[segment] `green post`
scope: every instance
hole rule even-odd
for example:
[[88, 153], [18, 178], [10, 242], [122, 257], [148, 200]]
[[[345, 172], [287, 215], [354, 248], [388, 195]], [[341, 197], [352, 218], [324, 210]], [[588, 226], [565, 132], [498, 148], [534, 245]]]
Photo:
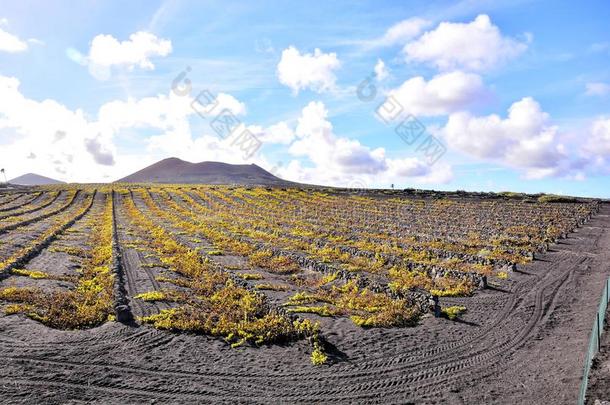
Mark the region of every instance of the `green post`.
[[600, 343], [601, 338], [600, 319], [599, 311], [598, 310], [597, 317], [597, 337], [598, 335], [597, 342], [597, 351], [596, 353], [600, 350], [601, 346], [601, 341]]

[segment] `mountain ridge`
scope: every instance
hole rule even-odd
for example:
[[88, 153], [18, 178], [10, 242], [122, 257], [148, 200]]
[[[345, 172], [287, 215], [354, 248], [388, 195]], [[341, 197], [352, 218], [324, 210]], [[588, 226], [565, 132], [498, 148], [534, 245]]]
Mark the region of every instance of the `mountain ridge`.
[[255, 164], [237, 165], [220, 162], [206, 161], [198, 163], [191, 163], [175, 157], [164, 159], [131, 174], [114, 182], [117, 183], [150, 183], [173, 184], [213, 184], [217, 185], [226, 184], [255, 185], [284, 185], [297, 184], [279, 178]]
[[8, 181], [9, 184], [29, 186], [43, 185], [62, 184], [66, 184], [65, 182], [54, 179], [44, 176], [33, 173], [27, 173], [17, 177]]

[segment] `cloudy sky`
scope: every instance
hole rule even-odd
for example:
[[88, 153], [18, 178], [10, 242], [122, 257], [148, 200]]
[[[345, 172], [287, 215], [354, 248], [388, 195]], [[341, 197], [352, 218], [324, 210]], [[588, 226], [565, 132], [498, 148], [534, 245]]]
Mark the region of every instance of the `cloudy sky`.
[[163, 1], [19, 1], [0, 1], [0, 164], [11, 178], [30, 171], [71, 182], [109, 182], [163, 158], [174, 156], [195, 162], [208, 160], [257, 164], [288, 180], [352, 187], [406, 187], [473, 190], [543, 192], [610, 197], [610, 5], [605, 1], [430, 1], [359, 1], [260, 2], [167, 0]]

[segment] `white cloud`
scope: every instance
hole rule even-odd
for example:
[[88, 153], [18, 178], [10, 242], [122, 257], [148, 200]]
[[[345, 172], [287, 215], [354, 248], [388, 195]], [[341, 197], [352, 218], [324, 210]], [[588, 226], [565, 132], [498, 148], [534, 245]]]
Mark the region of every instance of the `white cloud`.
[[462, 109], [466, 106], [474, 103], [487, 94], [482, 79], [476, 74], [455, 71], [434, 76], [431, 80], [427, 81], [421, 76], [414, 77], [406, 81], [399, 87], [389, 92], [389, 96], [393, 96], [404, 110], [404, 114], [410, 114], [424, 116], [444, 115]]
[[306, 156], [317, 166], [333, 172], [352, 173], [368, 173], [373, 174], [387, 169], [385, 158], [385, 152], [382, 147], [372, 150], [362, 145], [358, 141], [334, 135], [332, 124], [327, 120], [328, 112], [322, 102], [311, 102], [302, 110], [302, 114], [298, 121], [296, 132], [298, 139], [290, 146], [289, 151], [293, 156]]
[[33, 44], [39, 46], [43, 46], [47, 44], [43, 41], [39, 39], [35, 38], [28, 38], [27, 41], [28, 43]]
[[[185, 120], [172, 127], [162, 131], [160, 135], [152, 136], [147, 142], [145, 150], [151, 156], [157, 156], [157, 160], [166, 157], [173, 156], [193, 162], [210, 161], [217, 161], [235, 164], [246, 164], [255, 163], [262, 167], [270, 167], [269, 163], [261, 151], [248, 159], [244, 159], [244, 155], [238, 146], [232, 144], [234, 136], [224, 139], [215, 134], [205, 133], [201, 135], [194, 136], [187, 121]], [[242, 124], [234, 131], [239, 134], [245, 129], [246, 125]], [[250, 131], [256, 127], [247, 126]]]
[[108, 80], [112, 73], [112, 68], [124, 68], [128, 70], [132, 70], [137, 67], [147, 70], [153, 70], [155, 67], [151, 60], [155, 57], [167, 57], [172, 51], [172, 44], [170, 40], [159, 38], [150, 32], [140, 31], [130, 35], [129, 40], [119, 41], [111, 35], [102, 34], [95, 36], [91, 42], [89, 52], [86, 56], [71, 47], [66, 50], [67, 57], [80, 65], [87, 66], [91, 75], [99, 80]]
[[383, 60], [379, 59], [378, 59], [376, 64], [374, 68], [375, 75], [378, 81], [382, 81], [386, 79], [389, 75], [389, 72]]
[[[10, 53], [14, 53], [26, 51], [28, 48], [27, 42], [22, 40], [15, 35], [9, 33], [1, 28], [0, 29], [0, 51], [2, 51]], [[2, 21], [6, 24], [6, 19]]]
[[[115, 167], [106, 166], [112, 163], [112, 156], [114, 149], [107, 136], [98, 134], [99, 125], [87, 119], [82, 110], [72, 110], [54, 100], [48, 99], [39, 101], [26, 98], [19, 90], [19, 80], [12, 77], [0, 76], [0, 133], [2, 133], [3, 143], [0, 153], [0, 159], [12, 178], [27, 172], [34, 172], [71, 181], [86, 181], [98, 179], [100, 175], [113, 171]], [[96, 161], [91, 151], [101, 153]], [[101, 157], [104, 165], [98, 165]], [[90, 142], [95, 139], [95, 144]]]
[[411, 177], [424, 176], [429, 173], [429, 166], [417, 158], [412, 157], [401, 159], [389, 160], [389, 169], [395, 177]]
[[[88, 117], [80, 110], [71, 110], [53, 99], [39, 101], [26, 98], [19, 90], [19, 82], [16, 78], [0, 76], [0, 159], [10, 176], [15, 176], [28, 172], [35, 172], [68, 181], [94, 182], [119, 178], [159, 159], [174, 155], [192, 161], [217, 160], [235, 163], [245, 163], [242, 152], [228, 142], [214, 135], [204, 134], [195, 138], [192, 134], [189, 118], [197, 113], [191, 108], [189, 97], [178, 97], [172, 93], [140, 99], [114, 100], [101, 106], [96, 119]], [[116, 139], [133, 134], [135, 129], [137, 136], [134, 140], [142, 144], [135, 155], [123, 152], [119, 154], [115, 145]], [[216, 109], [229, 108], [236, 114], [245, 113], [245, 105], [229, 95], [220, 93]], [[263, 156], [255, 156], [253, 163], [267, 164]], [[150, 135], [146, 138], [137, 133], [141, 129], [148, 129]]]
[[422, 18], [414, 17], [398, 22], [389, 28], [382, 37], [369, 42], [369, 47], [400, 45], [404, 45], [409, 40], [421, 34], [423, 30], [431, 25], [431, 22]]
[[586, 89], [585, 94], [589, 96], [605, 96], [609, 94], [610, 94], [610, 85], [602, 82], [592, 82], [586, 84]]
[[[82, 110], [72, 110], [53, 100], [38, 101], [26, 98], [19, 90], [19, 81], [14, 78], [0, 76], [0, 159], [11, 177], [28, 172], [35, 172], [68, 181], [79, 182], [111, 181], [163, 158], [174, 156], [191, 161], [213, 160], [234, 163], [255, 163], [268, 168], [272, 166], [261, 152], [246, 161], [239, 149], [230, 142], [208, 132], [195, 136], [191, 127], [193, 117], [199, 118], [192, 109], [188, 97], [178, 97], [172, 93], [139, 99], [113, 100], [101, 106], [96, 117], [88, 117]], [[440, 162], [431, 167], [418, 158], [391, 159], [386, 157], [384, 148], [371, 148], [353, 139], [335, 135], [324, 104], [313, 102], [304, 108], [295, 128], [286, 121], [264, 128], [252, 124], [246, 127], [264, 142], [287, 145], [283, 150], [292, 156], [290, 163], [277, 170], [278, 174], [293, 180], [322, 184], [352, 186], [358, 184], [373, 186], [396, 184], [407, 186], [414, 183], [443, 183], [452, 179], [451, 167]], [[230, 96], [218, 97], [220, 104], [232, 105], [237, 110], [245, 111], [245, 106]], [[130, 138], [129, 146], [123, 145], [120, 153], [115, 143]], [[124, 148], [134, 149], [132, 154]]]
[[591, 172], [595, 174], [600, 174], [606, 176], [610, 174], [610, 118], [606, 117], [601, 117], [593, 121], [585, 138], [584, 144], [581, 149], [584, 158], [590, 167]]
[[[398, 188], [416, 185], [435, 185], [446, 184], [452, 181], [454, 177], [451, 166], [445, 163], [438, 163], [431, 167], [424, 164], [416, 158], [409, 158], [401, 160], [388, 159], [388, 170], [374, 175], [363, 173], [340, 173], [325, 171], [317, 167], [306, 166], [299, 160], [293, 159], [286, 165], [275, 168], [274, 172], [279, 176], [287, 180], [310, 184], [327, 185], [360, 189], [361, 188], [389, 188], [392, 183]], [[411, 162], [403, 162], [403, 160], [414, 160]]]
[[295, 138], [295, 132], [286, 122], [282, 121], [264, 129], [259, 126], [250, 126], [249, 128], [256, 137], [264, 143], [289, 145]]
[[512, 104], [508, 111], [508, 116], [504, 119], [494, 114], [482, 117], [476, 117], [467, 112], [459, 112], [450, 115], [447, 124], [442, 130], [442, 135], [450, 147], [479, 158], [495, 161], [514, 168], [523, 169], [527, 178], [537, 178], [566, 175], [577, 168], [574, 163], [569, 160], [566, 148], [558, 139], [558, 128], [549, 124], [549, 115], [543, 111], [538, 103], [529, 96]]
[[610, 159], [610, 118], [598, 118], [592, 123], [590, 131], [590, 136], [588, 137], [584, 146], [584, 150], [589, 154], [599, 157]]
[[114, 154], [110, 151], [105, 149], [101, 142], [96, 138], [92, 139], [85, 139], [85, 145], [86, 149], [93, 157], [96, 163], [107, 166], [113, 166], [115, 163]]
[[608, 51], [610, 48], [610, 43], [606, 42], [601, 42], [597, 43], [594, 43], [589, 46], [589, 52], [595, 53], [599, 53]]
[[100, 109], [98, 114], [99, 124], [102, 133], [118, 134], [125, 130], [146, 128], [158, 131], [142, 142], [146, 153], [161, 158], [175, 156], [192, 161], [212, 160], [233, 163], [244, 163], [243, 154], [235, 147], [230, 145], [230, 140], [221, 139], [217, 134], [204, 133], [194, 137], [189, 119], [192, 115], [202, 123], [209, 123], [213, 116], [226, 108], [237, 116], [246, 113], [246, 105], [227, 93], [218, 93], [213, 111], [205, 112], [204, 117], [198, 116], [192, 107], [190, 98], [178, 96], [170, 91], [169, 95], [161, 95], [139, 99], [117, 100], [104, 104]]
[[387, 183], [409, 184], [409, 182], [413, 182], [417, 184], [445, 184], [451, 182], [454, 176], [451, 166], [444, 162], [436, 162], [434, 166], [430, 166], [423, 162], [418, 158], [411, 157], [402, 159], [388, 159], [389, 170], [380, 178]]
[[236, 115], [245, 115], [247, 111], [244, 103], [238, 100], [230, 94], [223, 93], [219, 93], [217, 96], [216, 102], [218, 102], [218, 106], [215, 108], [220, 111], [224, 109], [227, 109]]
[[294, 160], [288, 165], [279, 170], [280, 174], [291, 180], [309, 183], [335, 185], [352, 187], [356, 184], [369, 187], [376, 185], [402, 184], [406, 182], [425, 183], [445, 183], [452, 179], [451, 167], [440, 163], [431, 167], [418, 158], [391, 159], [386, 157], [385, 148], [370, 148], [356, 140], [334, 134], [332, 123], [328, 119], [328, 112], [322, 102], [310, 102], [303, 110], [296, 127], [297, 140], [289, 147], [288, 152], [296, 158], [306, 158], [313, 166], [305, 165], [299, 160]]
[[[139, 99], [116, 100], [106, 103], [100, 107], [98, 115], [100, 123], [112, 131], [117, 131], [123, 128], [148, 128], [169, 129], [184, 123], [188, 116], [194, 115], [195, 111], [191, 105], [192, 101], [189, 97], [180, 97], [170, 91], [169, 95], [161, 95]], [[246, 111], [246, 105], [229, 94], [219, 93], [216, 97], [214, 112], [219, 113], [225, 108], [236, 115], [243, 115]], [[211, 111], [206, 117], [211, 116]]]
[[176, 96], [171, 92], [169, 96], [163, 95], [138, 99], [116, 100], [106, 103], [100, 107], [98, 114], [99, 120], [112, 131], [118, 131], [124, 128], [143, 128], [148, 127], [165, 129], [175, 125], [178, 121], [186, 119], [186, 117], [195, 112], [190, 108], [189, 98]]
[[300, 90], [309, 89], [319, 93], [333, 90], [335, 87], [336, 77], [334, 71], [339, 68], [341, 64], [335, 53], [324, 53], [319, 49], [315, 49], [313, 54], [309, 53], [301, 53], [297, 48], [291, 46], [282, 52], [281, 59], [277, 66], [277, 72], [278, 80], [283, 84], [292, 89], [293, 94], [297, 95]]
[[161, 39], [150, 33], [141, 31], [130, 35], [129, 40], [119, 42], [117, 39], [110, 35], [98, 35], [92, 40], [89, 52], [89, 59], [91, 63], [102, 66], [108, 66], [123, 65], [132, 70], [136, 65], [144, 69], [153, 70], [154, 66], [150, 59], [152, 56], [164, 57], [170, 54], [172, 50], [171, 40]]
[[480, 71], [489, 69], [517, 56], [527, 49], [527, 38], [532, 38], [526, 35], [526, 42], [520, 42], [514, 39], [503, 37], [497, 26], [493, 25], [488, 15], [478, 15], [471, 23], [459, 23], [443, 22], [435, 29], [425, 33], [416, 40], [405, 45], [403, 50], [407, 61], [429, 63], [441, 70], [462, 69]]
[[77, 50], [73, 48], [69, 47], [70, 48], [67, 48], [65, 52], [67, 57], [74, 62], [82, 66], [87, 66], [88, 62], [87, 57]]

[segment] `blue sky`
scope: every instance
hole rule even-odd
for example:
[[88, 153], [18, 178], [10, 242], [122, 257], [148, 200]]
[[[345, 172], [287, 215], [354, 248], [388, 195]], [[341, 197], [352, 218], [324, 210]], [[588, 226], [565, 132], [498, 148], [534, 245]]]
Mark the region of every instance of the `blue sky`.
[[[235, 163], [256, 163], [282, 177], [303, 182], [356, 187], [406, 187], [473, 190], [541, 192], [610, 197], [610, 35], [607, 29], [610, 13], [608, 2], [510, 1], [441, 1], [301, 2], [139, 1], [123, 2], [0, 2], [0, 163], [10, 178], [30, 171], [69, 181], [111, 181], [165, 157], [175, 156], [192, 161], [219, 160]], [[415, 119], [427, 129], [411, 145], [404, 142], [394, 130], [401, 122]], [[239, 123], [223, 139], [210, 124], [230, 113]], [[203, 90], [217, 99], [200, 116], [190, 104]], [[172, 90], [173, 80], [186, 69], [191, 91], [185, 95]], [[377, 90], [373, 100], [358, 98], [358, 87], [365, 80]], [[419, 145], [424, 139], [436, 141], [438, 154], [426, 155]], [[399, 106], [400, 114], [388, 113], [388, 105]], [[250, 148], [239, 147], [239, 140], [248, 139]]]

